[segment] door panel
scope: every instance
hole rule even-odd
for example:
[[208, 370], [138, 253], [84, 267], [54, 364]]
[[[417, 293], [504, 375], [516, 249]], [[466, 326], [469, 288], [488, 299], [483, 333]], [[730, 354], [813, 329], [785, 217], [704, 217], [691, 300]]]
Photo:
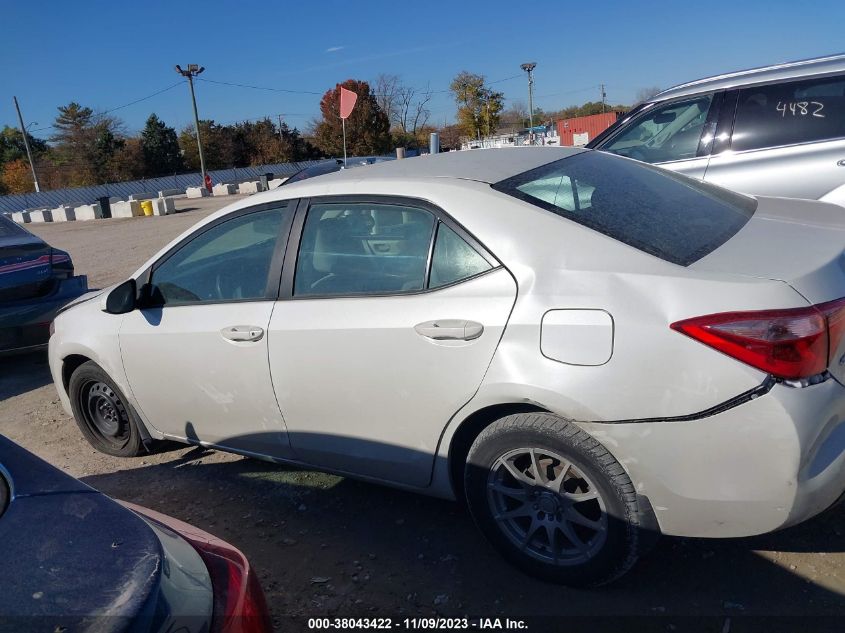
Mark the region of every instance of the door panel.
[[[481, 382], [503, 332], [516, 296], [516, 284], [507, 270], [500, 268], [430, 293], [378, 297], [299, 299], [278, 302], [270, 321], [268, 335], [271, 375], [295, 455], [304, 462], [419, 487], [428, 484], [439, 436], [451, 416], [474, 395]], [[476, 335], [480, 323], [483, 332], [471, 340], [431, 338], [414, 330], [419, 323], [470, 321], [468, 338]]]
[[[255, 329], [267, 329], [274, 303], [270, 301], [247, 302], [170, 307], [133, 311], [125, 316], [119, 335], [124, 365], [132, 391], [147, 421], [160, 432], [179, 438], [201, 440], [234, 449], [282, 457], [290, 455], [282, 418], [275, 398], [268, 368], [266, 335], [255, 338]], [[239, 326], [251, 326], [244, 331], [244, 340], [234, 340], [226, 333]]]
[[837, 164], [845, 158], [845, 139], [785, 147], [738, 152], [725, 152], [711, 157], [705, 176], [706, 181], [740, 192], [755, 195], [819, 199], [845, 183], [845, 167]]

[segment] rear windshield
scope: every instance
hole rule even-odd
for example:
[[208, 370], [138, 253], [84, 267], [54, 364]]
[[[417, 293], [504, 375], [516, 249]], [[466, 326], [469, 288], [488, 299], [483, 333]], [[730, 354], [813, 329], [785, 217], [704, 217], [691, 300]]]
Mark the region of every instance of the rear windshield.
[[740, 230], [752, 216], [757, 206], [756, 199], [728, 191], [660, 168], [596, 151], [587, 151], [534, 169], [494, 184], [493, 188], [571, 220], [671, 263], [687, 266], [705, 256], [723, 244]]
[[12, 237], [16, 237], [29, 234], [25, 230], [21, 228], [13, 221], [5, 215], [0, 214], [0, 238]]

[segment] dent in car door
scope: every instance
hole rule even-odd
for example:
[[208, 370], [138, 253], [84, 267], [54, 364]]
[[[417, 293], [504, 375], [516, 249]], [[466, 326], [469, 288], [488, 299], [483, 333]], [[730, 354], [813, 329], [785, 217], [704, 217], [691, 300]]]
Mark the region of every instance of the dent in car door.
[[[331, 296], [331, 289], [319, 297], [293, 296], [277, 303], [269, 326], [269, 347], [272, 378], [285, 419], [292, 448], [299, 459], [315, 465], [414, 486], [425, 486], [429, 481], [438, 439], [447, 422], [477, 391], [501, 337], [517, 294], [513, 277], [496, 262], [485, 265], [486, 271], [438, 289], [365, 296]], [[368, 240], [384, 255], [397, 249], [387, 234], [382, 238]], [[299, 257], [310, 257], [306, 227]], [[360, 267], [369, 255], [358, 255], [347, 264]], [[325, 281], [308, 282], [319, 290], [331, 288]], [[341, 279], [342, 272], [327, 272], [328, 278]], [[436, 229], [439, 236], [447, 236], [448, 227]], [[336, 232], [328, 217], [321, 222]], [[322, 266], [324, 258], [320, 253], [314, 260]], [[430, 289], [439, 282], [429, 279], [426, 285]], [[440, 272], [447, 282], [456, 276]], [[334, 265], [347, 265], [336, 257]], [[313, 204], [308, 213], [317, 213]]]
[[287, 211], [284, 203], [247, 210], [201, 230], [154, 265], [150, 280], [153, 294], [161, 295], [159, 305], [126, 313], [118, 336], [128, 381], [146, 421], [162, 433], [185, 440], [207, 442], [240, 451], [283, 457], [290, 451], [269, 374], [266, 332], [278, 290], [281, 262], [293, 211]]

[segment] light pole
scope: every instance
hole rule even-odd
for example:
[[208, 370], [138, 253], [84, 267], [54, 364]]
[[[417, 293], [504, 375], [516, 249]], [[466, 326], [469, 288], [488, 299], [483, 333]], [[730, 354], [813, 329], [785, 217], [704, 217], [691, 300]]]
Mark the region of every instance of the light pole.
[[533, 120], [533, 71], [536, 66], [536, 62], [521, 63], [521, 69], [527, 72], [528, 77], [529, 99], [529, 128], [530, 126], [529, 136], [530, 144], [534, 145]]
[[197, 64], [189, 64], [184, 71], [178, 63], [175, 67], [175, 71], [188, 79], [191, 94], [195, 124], [196, 134], [201, 170], [202, 185], [207, 187], [206, 180], [207, 176], [200, 135], [199, 121], [193, 82], [193, 78], [203, 72], [205, 69]]
[[34, 163], [30, 146], [28, 141], [27, 130], [26, 126], [24, 124], [20, 108], [16, 96], [13, 97], [19, 120], [20, 127], [24, 142], [25, 148], [30, 165], [33, 177], [35, 191], [40, 193], [40, 188]]

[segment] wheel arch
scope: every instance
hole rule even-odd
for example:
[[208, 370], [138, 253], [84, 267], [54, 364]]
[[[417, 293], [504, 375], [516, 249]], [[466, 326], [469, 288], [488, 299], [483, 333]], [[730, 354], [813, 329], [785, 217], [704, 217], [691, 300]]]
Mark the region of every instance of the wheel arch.
[[86, 362], [94, 360], [82, 354], [70, 354], [62, 359], [61, 374], [62, 386], [67, 394], [68, 391], [70, 378], [76, 369]]
[[451, 436], [448, 453], [448, 471], [451, 487], [456, 500], [461, 504], [465, 504], [464, 485], [464, 469], [470, 448], [475, 439], [484, 429], [497, 420], [509, 415], [520, 413], [552, 413], [548, 409], [536, 404], [521, 402], [505, 402], [486, 406], [471, 413], [460, 422]]

